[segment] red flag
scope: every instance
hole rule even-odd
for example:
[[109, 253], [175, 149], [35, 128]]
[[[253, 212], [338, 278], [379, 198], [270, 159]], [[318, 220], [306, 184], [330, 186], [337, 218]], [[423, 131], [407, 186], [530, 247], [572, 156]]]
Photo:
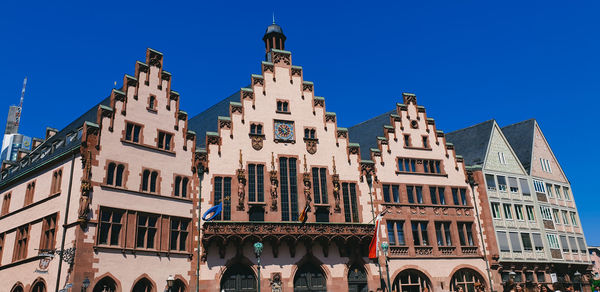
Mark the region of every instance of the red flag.
[[306, 204], [306, 205], [299, 217], [298, 220], [302, 223], [301, 226], [306, 222], [308, 217], [308, 213], [310, 208], [309, 204]]
[[378, 257], [378, 252], [377, 252], [379, 244], [379, 237], [380, 223], [384, 214], [385, 211], [375, 217], [375, 231], [372, 239], [369, 246], [369, 258], [372, 259], [377, 259]]

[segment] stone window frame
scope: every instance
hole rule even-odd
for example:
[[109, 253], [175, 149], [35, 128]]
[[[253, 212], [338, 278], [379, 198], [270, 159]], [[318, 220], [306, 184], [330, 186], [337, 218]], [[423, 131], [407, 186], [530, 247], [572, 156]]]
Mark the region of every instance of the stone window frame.
[[39, 248], [40, 252], [47, 250], [53, 250], [56, 246], [56, 237], [58, 229], [58, 212], [50, 215], [43, 218], [42, 221], [42, 229], [40, 237], [40, 244]]
[[[171, 196], [184, 199], [191, 199], [192, 181], [191, 177], [186, 175], [174, 173], [173, 175], [173, 179]], [[186, 178], [187, 180], [187, 184], [185, 189], [186, 191], [186, 197], [182, 196], [182, 193], [183, 189], [181, 185], [184, 181]], [[181, 178], [181, 182], [179, 188], [179, 195], [177, 195], [177, 191], [178, 187], [176, 182], [177, 178]]]
[[[175, 133], [159, 129], [156, 129], [157, 133], [155, 139], [155, 147], [158, 149], [166, 151], [170, 151], [172, 152], [175, 147]], [[169, 147], [167, 150], [166, 145], [166, 139], [170, 135]], [[165, 141], [160, 141], [160, 133], [164, 134], [164, 140]], [[159, 147], [161, 142], [163, 143], [163, 147]]]
[[[276, 113], [281, 114], [291, 114], [290, 104], [290, 100], [288, 99], [276, 99]], [[280, 103], [281, 105], [281, 111], [280, 108]]]
[[[136, 144], [143, 145], [144, 141], [144, 134], [143, 136], [145, 124], [140, 123], [129, 120], [125, 120], [125, 126], [122, 132], [122, 136], [121, 141], [125, 141], [124, 142]], [[140, 130], [138, 140], [137, 142], [133, 141], [133, 132], [135, 131], [135, 128], [132, 128], [132, 139], [128, 140], [126, 139], [127, 135], [127, 128], [128, 124], [132, 124], [134, 126], [139, 126]]]
[[[161, 194], [161, 183], [162, 181], [161, 170], [157, 169], [154, 169], [146, 167], [142, 167], [140, 174], [140, 179], [141, 177], [139, 188], [139, 192], [148, 194], [159, 195]], [[144, 175], [145, 171], [149, 171], [148, 182], [147, 180], [148, 185], [146, 190], [144, 190]], [[153, 173], [156, 173], [157, 175], [154, 187], [156, 189], [153, 191], [151, 191], [152, 187], [152, 177]]]
[[10, 211], [10, 203], [12, 195], [12, 192], [8, 192], [3, 195], [2, 207], [1, 208], [0, 216], [3, 216], [9, 213]]
[[148, 99], [147, 106], [147, 110], [150, 112], [157, 113], [158, 107], [158, 103], [157, 96], [154, 94], [149, 94]]
[[30, 240], [31, 223], [27, 223], [16, 228], [15, 242], [13, 250], [13, 257], [12, 262], [16, 262], [27, 258], [28, 245]]
[[61, 185], [62, 181], [63, 167], [62, 167], [52, 172], [51, 182], [50, 195], [50, 196], [61, 193]]
[[27, 183], [24, 201], [24, 207], [29, 205], [33, 204], [34, 200], [35, 190], [36, 180], [34, 180]]
[[[125, 237], [127, 224], [128, 210], [104, 206], [100, 206], [98, 210], [98, 217], [96, 233], [95, 242], [95, 246], [112, 247], [125, 247]], [[100, 243], [101, 231], [101, 227], [103, 223], [102, 218], [103, 213], [108, 211], [112, 212], [110, 222], [106, 221], [110, 224], [106, 240], [106, 243]], [[120, 212], [122, 213], [120, 221], [118, 223], [121, 227], [119, 231], [117, 244], [113, 245], [111, 243], [112, 229], [114, 222], [112, 222], [114, 214], [114, 212]]]
[[[249, 130], [249, 134], [251, 135], [258, 136], [264, 136], [265, 131], [264, 130], [264, 123], [262, 122], [250, 122]], [[256, 130], [253, 134], [252, 130], [252, 126], [255, 126], [255, 129], [260, 129], [260, 133], [255, 133], [257, 132]]]

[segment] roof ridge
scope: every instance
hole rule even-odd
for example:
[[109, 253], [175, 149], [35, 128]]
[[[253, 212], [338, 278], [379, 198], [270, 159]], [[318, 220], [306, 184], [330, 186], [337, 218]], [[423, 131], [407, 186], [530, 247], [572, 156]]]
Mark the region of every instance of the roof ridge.
[[447, 132], [446, 135], [448, 135], [462, 131], [463, 131], [480, 126], [486, 123], [492, 122], [496, 122], [496, 124], [497, 124], [496, 120], [492, 118], [492, 119], [487, 120], [474, 125], [473, 125], [463, 128], [451, 132]]

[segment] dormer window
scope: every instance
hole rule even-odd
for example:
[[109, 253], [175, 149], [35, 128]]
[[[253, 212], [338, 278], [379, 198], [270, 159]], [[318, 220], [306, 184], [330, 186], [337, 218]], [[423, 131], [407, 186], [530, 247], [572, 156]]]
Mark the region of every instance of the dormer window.
[[257, 135], [263, 135], [263, 128], [262, 124], [252, 123], [250, 126], [250, 134]]
[[282, 100], [278, 100], [277, 103], [277, 112], [280, 113], [290, 113], [289, 108], [289, 102], [287, 101]]
[[307, 139], [316, 139], [316, 130], [314, 129], [309, 128], [305, 128], [304, 133], [304, 138]]

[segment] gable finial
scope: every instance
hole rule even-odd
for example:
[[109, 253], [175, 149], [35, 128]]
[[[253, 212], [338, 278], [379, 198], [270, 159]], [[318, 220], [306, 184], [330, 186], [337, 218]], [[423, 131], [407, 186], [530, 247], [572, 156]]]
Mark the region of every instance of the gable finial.
[[242, 151], [240, 148], [239, 155], [239, 166], [241, 170], [243, 167]]
[[274, 13], [273, 11], [272, 18], [273, 24], [275, 24], [275, 18]]

